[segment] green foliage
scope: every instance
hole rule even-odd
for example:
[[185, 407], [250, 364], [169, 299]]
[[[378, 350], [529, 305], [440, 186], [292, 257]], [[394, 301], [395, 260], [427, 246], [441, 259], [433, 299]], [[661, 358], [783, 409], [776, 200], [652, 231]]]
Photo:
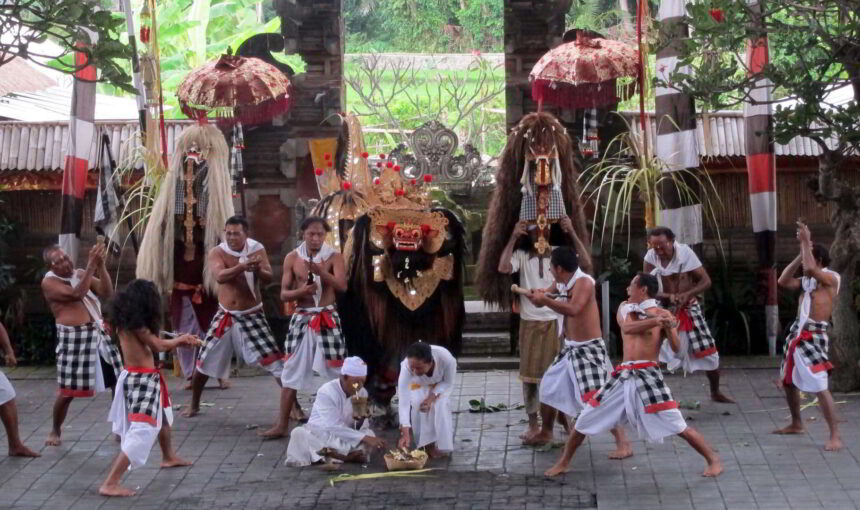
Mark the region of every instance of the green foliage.
[[[692, 73], [675, 72], [669, 79], [669, 85], [691, 94], [716, 109], [742, 103], [755, 87], [756, 79], [767, 78], [774, 84], [774, 98], [798, 100], [794, 106], [776, 105], [773, 132], [776, 142], [785, 143], [797, 135], [809, 136], [827, 152], [824, 140], [834, 135], [839, 140], [834, 152], [844, 154], [851, 150], [860, 148], [860, 131], [857, 124], [860, 111], [857, 99], [842, 105], [823, 105], [826, 95], [835, 88], [860, 82], [860, 0], [844, 0], [822, 2], [815, 0], [772, 0], [764, 3], [760, 13], [750, 9], [745, 0], [712, 0], [707, 3], [689, 3], [687, 15], [692, 34], [681, 46], [680, 64], [692, 66]], [[760, 74], [748, 76], [745, 53], [748, 40], [768, 36], [770, 51], [770, 62]], [[721, 10], [725, 19], [719, 23], [710, 14], [713, 9]]]
[[[127, 92], [133, 92], [130, 73], [118, 63], [130, 58], [131, 52], [130, 47], [120, 41], [120, 35], [123, 31], [124, 19], [103, 8], [102, 2], [75, 0], [6, 0], [0, 3], [0, 33], [4, 34], [0, 45], [0, 66], [15, 57], [27, 59], [40, 65], [46, 65], [70, 74], [79, 69], [74, 60], [75, 44], [83, 35], [82, 29], [93, 34], [89, 41], [96, 41], [80, 50], [87, 54], [88, 62], [95, 64], [99, 71], [99, 80]], [[48, 39], [60, 46], [63, 56], [46, 64], [42, 64], [41, 56], [32, 44], [43, 42]]]

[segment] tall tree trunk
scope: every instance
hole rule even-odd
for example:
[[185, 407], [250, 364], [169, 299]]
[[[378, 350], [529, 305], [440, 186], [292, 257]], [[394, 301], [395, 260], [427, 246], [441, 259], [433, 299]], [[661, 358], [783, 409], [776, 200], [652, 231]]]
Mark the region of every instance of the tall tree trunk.
[[860, 211], [857, 194], [847, 184], [839, 182], [832, 176], [840, 160], [838, 155], [828, 151], [819, 158], [819, 191], [829, 200], [835, 202], [836, 208], [832, 220], [835, 231], [834, 240], [830, 248], [831, 261], [830, 268], [841, 275], [841, 286], [833, 308], [832, 319], [833, 326], [830, 344], [830, 356], [835, 368], [831, 374], [831, 389], [838, 391], [853, 391], [860, 387], [860, 325], [854, 303], [853, 284], [860, 255]]

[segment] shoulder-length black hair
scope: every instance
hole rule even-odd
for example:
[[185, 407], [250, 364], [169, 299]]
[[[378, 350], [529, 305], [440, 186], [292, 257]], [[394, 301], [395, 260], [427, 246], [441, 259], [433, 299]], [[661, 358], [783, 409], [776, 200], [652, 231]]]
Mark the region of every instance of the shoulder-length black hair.
[[136, 330], [142, 328], [148, 329], [154, 334], [159, 334], [161, 326], [161, 319], [162, 313], [160, 296], [154, 282], [142, 279], [135, 279], [128, 284], [125, 289], [117, 293], [108, 304], [107, 315], [114, 330]]

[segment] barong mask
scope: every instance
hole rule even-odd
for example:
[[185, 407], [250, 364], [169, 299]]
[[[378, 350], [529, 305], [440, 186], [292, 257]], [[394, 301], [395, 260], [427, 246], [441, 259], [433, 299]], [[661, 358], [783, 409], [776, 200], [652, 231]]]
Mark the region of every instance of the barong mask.
[[525, 138], [530, 141], [521, 177], [523, 199], [520, 210], [520, 220], [524, 220], [537, 227], [537, 237], [534, 247], [541, 256], [548, 254], [550, 246], [548, 241], [550, 224], [565, 216], [566, 212], [561, 192], [562, 173], [557, 146], [553, 143], [551, 138], [547, 141], [547, 130], [554, 131], [555, 126], [540, 128], [538, 137], [531, 129], [526, 132]]

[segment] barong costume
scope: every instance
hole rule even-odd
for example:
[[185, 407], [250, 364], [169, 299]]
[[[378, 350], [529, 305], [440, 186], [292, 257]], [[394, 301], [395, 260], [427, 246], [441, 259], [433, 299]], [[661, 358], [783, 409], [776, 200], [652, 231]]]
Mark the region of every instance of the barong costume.
[[[536, 414], [539, 410], [539, 385], [544, 374], [553, 362], [559, 351], [558, 314], [548, 307], [536, 307], [526, 296], [519, 296], [519, 342], [520, 360], [519, 377], [522, 382], [526, 414]], [[517, 250], [512, 253], [510, 261], [513, 272], [519, 272], [521, 286], [526, 289], [545, 289], [554, 284], [554, 278], [549, 269], [549, 257], [539, 257], [524, 250]]]
[[[220, 306], [213, 319], [198, 356], [197, 367], [200, 372], [208, 376], [223, 379], [229, 376], [231, 360], [234, 353], [248, 364], [262, 367], [276, 377], [280, 377], [283, 367], [282, 353], [279, 349], [263, 312], [263, 304], [259, 304], [247, 310], [228, 310]], [[232, 251], [224, 242], [219, 247], [226, 253], [238, 258], [240, 263], [247, 261], [249, 257], [263, 248], [260, 243], [252, 239], [247, 239], [246, 245], [241, 252]], [[258, 298], [254, 273], [247, 270], [244, 274], [250, 291]]]
[[[346, 355], [346, 346], [342, 331], [340, 318], [333, 304], [323, 307], [318, 306], [322, 291], [322, 283], [318, 275], [311, 274], [317, 284], [317, 290], [314, 296], [315, 307], [297, 307], [291, 319], [285, 343], [285, 363], [281, 381], [283, 387], [298, 390], [308, 390], [313, 388], [313, 372], [328, 380], [338, 377], [340, 368]], [[325, 242], [314, 258], [314, 262], [323, 263], [336, 252]], [[302, 243], [296, 250], [298, 257], [305, 261], [310, 262], [306, 244]]]
[[[435, 364], [432, 376], [423, 375], [419, 376], [413, 374], [410, 370], [407, 359], [402, 360], [398, 384], [398, 407], [400, 426], [411, 426], [417, 449], [432, 443], [441, 451], [453, 451], [453, 418], [449, 402], [455, 381], [457, 366], [456, 360], [449, 351], [440, 346], [431, 345], [432, 356]], [[420, 405], [432, 392], [440, 395], [428, 412], [420, 412]]]
[[[672, 371], [680, 367], [686, 372], [705, 371], [716, 370], [719, 366], [719, 356], [715, 341], [709, 329], [700, 304], [694, 297], [688, 305], [674, 312], [680, 323], [678, 330], [680, 341], [680, 348], [677, 353], [672, 350], [667, 340], [662, 343], [659, 358], [660, 362], [666, 363], [668, 371]], [[665, 266], [653, 249], [649, 249], [644, 260], [655, 268], [652, 272], [658, 279], [662, 292], [662, 276], [686, 273], [702, 267], [700, 259], [688, 245], [675, 241], [673, 258]]]
[[[792, 385], [805, 392], [812, 393], [817, 393], [828, 389], [828, 372], [834, 368], [828, 357], [829, 345], [829, 339], [827, 331], [829, 326], [828, 321], [816, 321], [809, 318], [811, 302], [811, 293], [819, 287], [816, 278], [803, 276], [801, 280], [801, 285], [804, 292], [798, 307], [798, 316], [792, 325], [788, 335], [784, 358], [781, 365], [780, 379], [784, 384]], [[833, 274], [837, 280], [837, 293], [840, 285], [840, 276], [835, 272], [825, 268], [824, 271]]]
[[126, 367], [119, 375], [113, 402], [109, 414], [108, 421], [112, 422], [112, 431], [121, 437], [121, 449], [130, 461], [130, 470], [144, 466], [166, 418], [169, 426], [173, 420], [172, 410], [166, 380], [158, 369], [145, 367]]
[[[599, 337], [584, 341], [564, 340], [564, 346], [556, 359], [546, 372], [540, 385], [540, 402], [550, 406], [570, 416], [575, 416], [606, 382], [607, 375], [612, 369], [603, 339]], [[578, 268], [567, 284], [557, 284], [557, 290], [562, 299], [567, 299], [578, 280], [584, 278], [593, 282], [593, 278]]]
[[[57, 378], [60, 395], [72, 397], [93, 397], [95, 393], [107, 390], [103, 368], [100, 358], [113, 370], [116, 377], [122, 369], [122, 362], [118, 348], [105, 331], [99, 300], [90, 289], [82, 301], [90, 316], [92, 322], [77, 326], [56, 325], [58, 341], [56, 349], [57, 365]], [[44, 278], [57, 278], [74, 287], [79, 283], [80, 279], [76, 270], [71, 278], [60, 277], [50, 270]]]
[[[318, 462], [324, 458], [320, 451], [326, 449], [332, 450], [343, 456], [361, 447], [361, 441], [366, 436], [375, 436], [369, 425], [368, 420], [362, 419], [360, 426], [356, 427], [357, 423], [353, 416], [352, 398], [346, 395], [339, 378], [323, 384], [318, 390], [308, 423], [295, 428], [290, 435], [285, 464], [298, 467], [305, 466]], [[367, 367], [359, 358], [354, 357], [347, 360], [357, 360], [348, 367], [345, 363], [342, 373], [349, 376], [366, 377]], [[362, 387], [355, 395], [366, 398], [369, 393]]]

